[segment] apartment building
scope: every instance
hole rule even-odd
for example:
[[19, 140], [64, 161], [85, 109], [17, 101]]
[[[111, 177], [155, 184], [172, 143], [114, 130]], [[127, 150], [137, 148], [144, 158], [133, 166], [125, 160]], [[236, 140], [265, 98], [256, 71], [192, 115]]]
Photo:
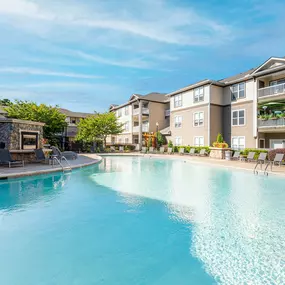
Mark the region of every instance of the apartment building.
[[118, 119], [124, 126], [124, 130], [121, 135], [110, 136], [107, 140], [107, 144], [132, 144], [141, 146], [145, 144], [146, 139], [146, 135], [156, 132], [156, 130], [163, 130], [169, 127], [170, 108], [169, 103], [169, 98], [165, 96], [165, 94], [153, 92], [146, 95], [133, 94], [126, 103], [119, 105], [111, 105], [109, 109], [110, 112], [115, 112]]
[[222, 133], [226, 142], [233, 148], [239, 149], [248, 148], [270, 148], [285, 147], [285, 121], [284, 117], [285, 107], [285, 58], [278, 58], [272, 57], [259, 66], [237, 75], [216, 81], [207, 79], [200, 81], [168, 94], [170, 101], [170, 122], [171, 138], [175, 145], [190, 145], [198, 146], [211, 145], [215, 140], [218, 133]]

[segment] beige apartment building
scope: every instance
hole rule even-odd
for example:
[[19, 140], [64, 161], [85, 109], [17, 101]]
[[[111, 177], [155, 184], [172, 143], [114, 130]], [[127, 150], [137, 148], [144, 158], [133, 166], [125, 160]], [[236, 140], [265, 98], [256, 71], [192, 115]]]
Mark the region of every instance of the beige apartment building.
[[121, 135], [110, 136], [107, 140], [107, 144], [122, 144], [120, 145], [128, 144], [139, 145], [140, 147], [145, 144], [145, 137], [149, 134], [156, 132], [157, 128], [160, 131], [169, 129], [169, 119], [170, 115], [169, 98], [164, 95], [166, 94], [157, 93], [153, 92], [146, 95], [133, 94], [127, 102], [121, 105], [111, 105], [109, 109], [110, 112], [115, 112], [118, 119], [124, 126], [124, 130]]
[[171, 139], [175, 145], [207, 146], [211, 145], [216, 139], [218, 132], [222, 133], [226, 142], [233, 148], [239, 149], [248, 148], [272, 148], [285, 147], [285, 58], [278, 58], [272, 57], [261, 65], [255, 68], [231, 77], [216, 81], [206, 79], [190, 85], [166, 95], [170, 98], [170, 123]]

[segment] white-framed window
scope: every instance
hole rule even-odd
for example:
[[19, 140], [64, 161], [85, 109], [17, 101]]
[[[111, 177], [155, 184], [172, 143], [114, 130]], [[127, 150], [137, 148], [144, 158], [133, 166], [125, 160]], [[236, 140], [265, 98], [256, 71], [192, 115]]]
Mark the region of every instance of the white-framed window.
[[194, 139], [194, 146], [201, 147], [199, 146], [204, 146], [204, 137], [202, 136], [195, 136]]
[[118, 109], [117, 112], [117, 117], [121, 117], [122, 115], [122, 109]]
[[231, 86], [232, 101], [236, 101], [234, 100], [245, 98], [245, 83], [243, 82], [241, 83], [235, 84]]
[[118, 141], [120, 143], [122, 143], [122, 138], [119, 138]]
[[245, 149], [245, 136], [233, 136], [231, 140], [231, 148], [236, 150], [240, 150]]
[[126, 144], [129, 143], [129, 138], [125, 138], [125, 142]]
[[125, 106], [124, 110], [125, 116], [128, 116], [129, 114], [129, 106]]
[[124, 129], [127, 133], [129, 130], [129, 122], [125, 122], [124, 127]]
[[174, 108], [181, 107], [182, 105], [182, 94], [177, 94], [179, 95], [175, 95], [174, 98]]
[[203, 86], [195, 89], [194, 90], [194, 103], [204, 101], [204, 88]]
[[175, 146], [181, 146], [182, 144], [182, 137], [180, 136], [176, 137], [175, 138]]
[[196, 112], [194, 113], [193, 114], [193, 126], [196, 127], [203, 126], [204, 124], [204, 112]]
[[182, 126], [182, 116], [175, 116], [174, 118], [174, 122], [175, 128], [181, 128]]
[[245, 109], [240, 109], [242, 110], [233, 110], [232, 113], [232, 126], [244, 126], [245, 124]]

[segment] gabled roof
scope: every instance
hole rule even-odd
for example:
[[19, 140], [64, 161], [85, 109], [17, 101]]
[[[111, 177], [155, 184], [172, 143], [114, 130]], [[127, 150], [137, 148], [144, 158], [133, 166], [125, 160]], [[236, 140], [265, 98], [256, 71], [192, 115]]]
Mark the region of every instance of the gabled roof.
[[233, 76], [228, 77], [218, 81], [225, 84], [236, 82], [235, 81], [250, 79], [248, 78], [250, 78], [252, 73], [256, 70], [256, 68], [252, 68], [252, 69], [246, 71]]
[[256, 75], [255, 74], [266, 70], [267, 71], [269, 72], [270, 71], [273, 69], [283, 67], [285, 67], [285, 58], [279, 57], [271, 57], [262, 64], [255, 69], [252, 73], [252, 75]]
[[59, 111], [64, 114], [68, 117], [71, 117], [84, 118], [91, 115], [95, 115], [91, 113], [90, 113], [74, 112], [67, 109], [61, 108], [59, 108]]
[[167, 98], [165, 93], [152, 92], [150, 93], [145, 95], [135, 94], [134, 95], [138, 97], [138, 100], [140, 100], [156, 102], [164, 103], [168, 101], [168, 98]]

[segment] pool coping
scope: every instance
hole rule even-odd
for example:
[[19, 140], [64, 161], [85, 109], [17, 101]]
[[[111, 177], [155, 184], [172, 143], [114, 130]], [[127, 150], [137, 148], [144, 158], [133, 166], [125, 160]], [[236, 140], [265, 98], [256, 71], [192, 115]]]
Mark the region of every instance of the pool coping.
[[[11, 179], [28, 176], [35, 176], [52, 173], [57, 172], [65, 172], [60, 166], [56, 166], [56, 167], [46, 169], [36, 170], [32, 170], [24, 172], [12, 173], [3, 173], [5, 174], [0, 173], [0, 181], [4, 180]], [[75, 169], [82, 168], [94, 165], [99, 163], [102, 161], [102, 157], [98, 155], [96, 155], [96, 158], [91, 158], [94, 160], [93, 161], [72, 165], [71, 163], [70, 167], [72, 170]], [[86, 155], [84, 153], [83, 155], [86, 156]], [[88, 157], [90, 158], [90, 156], [87, 156]]]
[[[253, 174], [255, 163], [236, 161], [229, 161], [206, 157], [192, 156], [188, 155], [170, 154], [172, 155], [166, 154], [153, 154], [131, 153], [101, 153], [96, 155], [103, 157], [110, 156], [122, 156], [145, 157], [149, 157], [167, 159], [180, 159], [183, 161], [190, 161], [197, 164], [202, 164], [204, 165], [224, 168], [239, 170], [251, 172]], [[270, 171], [268, 168], [268, 175], [264, 175], [264, 168], [260, 172], [260, 168], [257, 168], [257, 171], [262, 173], [260, 175], [264, 176], [275, 175], [281, 177], [285, 177], [285, 169], [283, 165], [283, 172]], [[249, 167], [244, 167], [236, 165], [231, 165], [228, 163], [241, 163]], [[275, 168], [279, 166], [274, 166]]]

